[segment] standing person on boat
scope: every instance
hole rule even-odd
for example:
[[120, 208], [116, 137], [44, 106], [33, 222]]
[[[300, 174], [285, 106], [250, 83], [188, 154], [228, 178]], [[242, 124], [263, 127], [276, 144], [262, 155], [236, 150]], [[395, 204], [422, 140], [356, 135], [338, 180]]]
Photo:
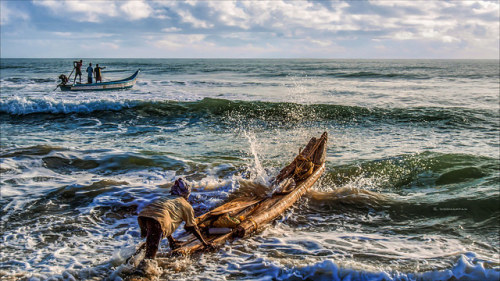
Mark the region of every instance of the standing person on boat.
[[83, 64], [83, 61], [81, 60], [79, 61], [74, 61], [73, 64], [75, 70], [76, 70], [73, 84], [75, 83], [77, 76], [79, 76], [79, 80], [81, 84], [81, 77], [82, 75], [81, 68]]
[[92, 63], [89, 63], [89, 65], [87, 69], [86, 70], [87, 74], [88, 72], [88, 79], [87, 83], [90, 84], [94, 83], [93, 82], [93, 73], [94, 71], [92, 67]]
[[105, 67], [99, 67], [99, 64], [96, 64], [96, 66], [94, 70], [95, 73], [96, 83], [101, 82], [102, 82], [102, 75], [101, 70], [107, 68]]
[[201, 241], [204, 246], [213, 249], [213, 245], [205, 240], [196, 225], [193, 208], [187, 200], [190, 196], [191, 188], [182, 178], [178, 178], [175, 182], [170, 191], [171, 195], [154, 201], [145, 207], [138, 215], [138, 221], [141, 232], [141, 237], [146, 237], [146, 250], [145, 259], [155, 259], [159, 244], [163, 236], [167, 238], [172, 249], [178, 248], [180, 245], [172, 236], [173, 233], [184, 220], [185, 224], [185, 229], [190, 232]]

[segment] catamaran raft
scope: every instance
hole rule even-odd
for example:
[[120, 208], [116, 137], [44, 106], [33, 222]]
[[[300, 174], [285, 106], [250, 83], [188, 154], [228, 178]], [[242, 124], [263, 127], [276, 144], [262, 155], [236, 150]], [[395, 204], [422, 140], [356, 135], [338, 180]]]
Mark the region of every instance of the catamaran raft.
[[[318, 180], [325, 170], [325, 162], [327, 143], [327, 134], [325, 131], [319, 139], [313, 137], [306, 146], [289, 165], [282, 169], [278, 176], [273, 181], [273, 187], [274, 193], [270, 196], [264, 198], [254, 197], [239, 197], [224, 204], [196, 218], [196, 222], [207, 241], [216, 246], [220, 246], [230, 239], [246, 237], [271, 222], [287, 210]], [[192, 234], [185, 233], [180, 235], [185, 242], [179, 247], [167, 253], [159, 253], [158, 257], [167, 256], [186, 255], [201, 251], [205, 248]]]
[[108, 90], [127, 89], [133, 87], [135, 84], [140, 70], [137, 70], [133, 75], [127, 78], [120, 80], [102, 82], [98, 83], [82, 84], [77, 83], [75, 84], [68, 84], [67, 79], [63, 79], [59, 77], [64, 81], [57, 86], [63, 91], [93, 91]]

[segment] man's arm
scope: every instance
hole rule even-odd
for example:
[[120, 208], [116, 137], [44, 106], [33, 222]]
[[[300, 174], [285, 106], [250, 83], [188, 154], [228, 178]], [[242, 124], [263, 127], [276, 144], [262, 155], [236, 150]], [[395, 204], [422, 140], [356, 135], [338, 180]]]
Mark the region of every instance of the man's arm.
[[180, 247], [179, 242], [172, 237], [172, 235], [168, 235], [170, 236], [167, 236], [167, 238], [169, 242], [170, 247], [173, 251], [174, 250], [179, 247]]
[[188, 211], [184, 212], [184, 218], [183, 218], [186, 223], [185, 230], [192, 233], [196, 238], [202, 242], [203, 246], [210, 248], [208, 249], [213, 249], [214, 247], [213, 243], [208, 242], [204, 239], [197, 226], [195, 217], [194, 216], [194, 211], [191, 205], [186, 201], [188, 207]]
[[190, 232], [199, 240], [200, 240], [205, 247], [210, 246], [212, 246], [212, 244], [207, 242], [203, 237], [199, 230], [197, 226], [196, 225], [194, 226], [186, 226], [185, 229], [186, 231]]

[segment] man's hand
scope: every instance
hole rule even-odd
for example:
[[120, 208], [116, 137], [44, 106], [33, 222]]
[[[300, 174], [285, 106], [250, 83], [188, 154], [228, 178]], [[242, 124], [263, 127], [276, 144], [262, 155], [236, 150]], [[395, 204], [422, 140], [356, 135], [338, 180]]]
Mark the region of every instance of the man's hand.
[[171, 250], [174, 250], [180, 248], [182, 243], [178, 242], [180, 241], [176, 241], [172, 243], [169, 243], [170, 245]]
[[204, 246], [204, 250], [207, 251], [214, 251], [216, 249], [216, 245], [214, 243], [210, 242], [206, 243]]
[[171, 235], [167, 237], [171, 249], [174, 250], [180, 247], [182, 243], [177, 240], [175, 240]]

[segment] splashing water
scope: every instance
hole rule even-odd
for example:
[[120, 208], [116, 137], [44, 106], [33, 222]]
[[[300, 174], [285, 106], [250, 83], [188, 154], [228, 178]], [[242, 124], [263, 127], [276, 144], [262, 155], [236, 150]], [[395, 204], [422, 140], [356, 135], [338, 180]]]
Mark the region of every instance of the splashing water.
[[252, 153], [253, 157], [254, 166], [251, 173], [256, 175], [251, 178], [258, 183], [263, 185], [267, 185], [269, 181], [269, 176], [268, 176], [259, 159], [259, 156], [257, 152], [257, 141], [255, 136], [253, 133], [249, 133], [245, 131], [244, 130], [244, 134], [248, 141], [250, 145], [250, 152]]

